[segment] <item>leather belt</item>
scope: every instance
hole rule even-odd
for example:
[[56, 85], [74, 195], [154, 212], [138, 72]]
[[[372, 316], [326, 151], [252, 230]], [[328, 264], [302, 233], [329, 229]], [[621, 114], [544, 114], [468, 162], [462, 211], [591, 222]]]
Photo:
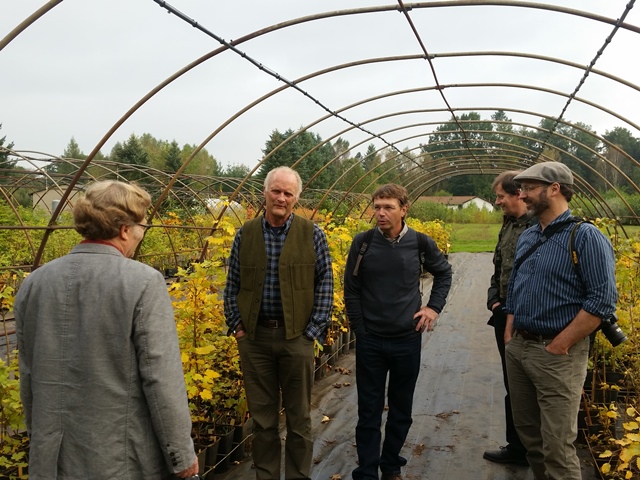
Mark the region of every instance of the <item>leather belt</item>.
[[516, 329], [516, 331], [523, 339], [533, 341], [538, 341], [538, 342], [546, 340], [551, 340], [555, 338], [558, 334], [536, 334], [523, 329]]
[[258, 318], [257, 323], [261, 326], [268, 328], [276, 329], [279, 328], [284, 327], [284, 320], [282, 319], [270, 319]]

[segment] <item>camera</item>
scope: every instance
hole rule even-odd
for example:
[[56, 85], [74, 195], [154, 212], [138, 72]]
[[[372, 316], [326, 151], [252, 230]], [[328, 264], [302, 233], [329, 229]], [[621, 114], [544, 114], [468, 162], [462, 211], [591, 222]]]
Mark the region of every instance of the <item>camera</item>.
[[603, 318], [601, 323], [600, 329], [611, 345], [615, 347], [626, 341], [627, 341], [627, 337], [617, 324], [617, 318], [615, 314], [614, 314], [609, 317]]

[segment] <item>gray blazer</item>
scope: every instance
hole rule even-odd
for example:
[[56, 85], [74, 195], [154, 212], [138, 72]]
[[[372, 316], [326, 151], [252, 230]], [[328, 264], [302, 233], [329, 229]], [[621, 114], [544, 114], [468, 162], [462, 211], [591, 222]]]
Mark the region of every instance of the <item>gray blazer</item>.
[[21, 394], [30, 441], [29, 476], [30, 480], [71, 479], [113, 480], [118, 479], [144, 480], [174, 478], [172, 474], [186, 469], [195, 461], [186, 391], [171, 301], [162, 275], [148, 266], [124, 257], [114, 248], [107, 245], [88, 243], [75, 246], [70, 254], [42, 266], [27, 277], [18, 291], [14, 307], [19, 353]]

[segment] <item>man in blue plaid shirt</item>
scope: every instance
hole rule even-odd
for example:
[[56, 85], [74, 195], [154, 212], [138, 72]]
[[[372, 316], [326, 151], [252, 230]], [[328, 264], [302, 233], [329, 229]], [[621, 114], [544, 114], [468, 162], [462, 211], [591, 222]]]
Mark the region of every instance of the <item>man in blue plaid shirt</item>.
[[293, 209], [303, 188], [299, 174], [288, 167], [277, 167], [267, 174], [264, 185], [265, 215], [246, 222], [237, 233], [232, 246], [224, 298], [225, 317], [229, 330], [237, 339], [249, 409], [254, 420], [253, 455], [257, 480], [280, 480], [281, 444], [279, 433], [280, 393], [287, 418], [287, 434], [285, 448], [285, 479], [309, 479], [313, 452], [310, 412], [311, 392], [314, 376], [314, 341], [323, 342], [330, 322], [333, 302], [333, 281], [331, 261], [326, 237], [323, 231], [311, 221], [293, 214]]

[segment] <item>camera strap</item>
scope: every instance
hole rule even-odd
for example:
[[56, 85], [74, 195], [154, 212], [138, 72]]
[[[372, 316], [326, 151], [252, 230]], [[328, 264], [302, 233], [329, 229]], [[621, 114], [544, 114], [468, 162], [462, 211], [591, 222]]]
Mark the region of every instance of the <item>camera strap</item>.
[[570, 245], [571, 257], [574, 268], [577, 268], [578, 260], [575, 252], [574, 239], [574, 234], [579, 224], [584, 222], [580, 217], [572, 217], [562, 222], [548, 226], [543, 232], [543, 233], [539, 240], [533, 245], [520, 257], [515, 261], [513, 269], [515, 270], [519, 268], [524, 261], [528, 258], [544, 243], [552, 236], [556, 233], [563, 230], [567, 226], [576, 223], [578, 224], [574, 229], [570, 238]]

